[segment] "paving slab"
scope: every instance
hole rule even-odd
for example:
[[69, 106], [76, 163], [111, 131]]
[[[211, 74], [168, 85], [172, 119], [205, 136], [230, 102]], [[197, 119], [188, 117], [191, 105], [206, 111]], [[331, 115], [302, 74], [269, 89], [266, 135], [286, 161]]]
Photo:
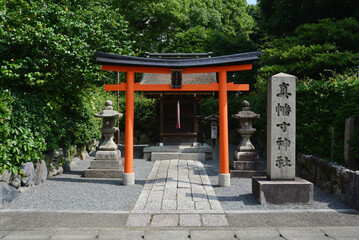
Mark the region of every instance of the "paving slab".
[[194, 193], [193, 196], [193, 201], [198, 202], [208, 202], [207, 194]]
[[162, 205], [162, 210], [176, 210], [177, 208], [177, 200], [163, 200]]
[[325, 234], [330, 238], [335, 239], [348, 239], [346, 240], [353, 239], [359, 239], [359, 228], [343, 227], [339, 228], [321, 228], [321, 231]]
[[170, 189], [177, 189], [178, 185], [177, 181], [175, 182], [169, 182], [168, 184], [168, 181], [165, 185], [165, 190]]
[[145, 240], [186, 240], [191, 239], [188, 237], [190, 234], [188, 230], [168, 230], [164, 231], [156, 230], [152, 230], [150, 231], [146, 231], [145, 234]]
[[145, 234], [146, 233], [144, 231], [132, 230], [112, 231], [106, 230], [99, 232], [99, 235], [97, 239], [102, 240], [142, 240]]
[[150, 211], [150, 212], [153, 211], [160, 211], [162, 206], [162, 203], [160, 202], [147, 202], [147, 204], [145, 208], [144, 212], [147, 211], [147, 212]]
[[184, 202], [178, 201], [178, 204], [177, 209], [180, 210], [195, 210], [195, 206], [193, 201], [187, 202], [189, 201], [182, 201]]
[[255, 240], [259, 239], [272, 240], [285, 240], [282, 236], [281, 238], [279, 231], [274, 229], [243, 229], [241, 230], [236, 230], [235, 233], [238, 239], [243, 240]]
[[178, 188], [177, 193], [178, 200], [179, 199], [192, 199], [192, 196], [191, 189], [187, 188]]
[[224, 212], [220, 203], [218, 202], [220, 201], [216, 201], [210, 200], [211, 207], [213, 211]]
[[229, 225], [226, 217], [224, 214], [219, 215], [213, 214], [203, 214], [202, 217], [203, 222], [204, 226], [212, 226], [214, 227], [227, 226]]
[[213, 231], [190, 230], [191, 239], [196, 240], [238, 240], [235, 236], [235, 235], [234, 231], [230, 230], [219, 230]]
[[165, 191], [160, 191], [152, 190], [150, 193], [147, 201], [150, 202], [161, 202], [163, 198], [164, 192]]
[[181, 214], [180, 217], [180, 226], [183, 227], [198, 227], [202, 225], [201, 222], [201, 216], [198, 214]]
[[19, 211], [17, 212], [0, 212], [0, 219], [8, 219], [8, 221], [0, 225], [0, 230], [7, 231], [17, 230], [28, 231], [39, 228], [46, 229], [81, 229], [86, 228], [91, 229], [98, 228], [119, 228], [124, 227], [128, 218], [128, 213], [112, 213], [70, 212], [55, 212]]
[[328, 240], [328, 237], [319, 229], [306, 228], [303, 228], [299, 229], [280, 229], [279, 231], [280, 233], [285, 239], [290, 240], [300, 240], [309, 239]]
[[13, 231], [9, 233], [3, 238], [0, 239], [5, 240], [38, 240], [49, 239], [52, 234], [52, 232], [50, 231], [40, 231], [42, 232], [36, 231]]
[[128, 227], [144, 227], [149, 226], [150, 221], [151, 217], [151, 214], [130, 214], [127, 220], [126, 225]]
[[279, 227], [283, 228], [296, 227], [312, 227], [349, 226], [359, 226], [359, 215], [351, 215], [340, 213], [334, 211], [328, 212], [317, 212], [297, 211], [289, 211], [285, 212], [281, 211], [259, 211], [255, 212], [245, 212], [234, 214], [235, 213], [226, 214], [228, 221], [232, 227], [236, 227], [245, 228], [252, 227], [256, 227], [260, 226], [264, 228], [269, 227]]
[[179, 216], [176, 214], [174, 215], [154, 215], [152, 219], [151, 226], [152, 227], [177, 227], [178, 225]]
[[86, 231], [68, 230], [59, 230], [61, 231], [57, 231], [51, 236], [51, 240], [90, 240], [94, 239], [95, 240], [99, 234], [99, 232], [97, 231]]
[[178, 182], [178, 188], [190, 188], [191, 186], [188, 179], [181, 178], [180, 180], [182, 180]]
[[136, 202], [136, 203], [133, 209], [136, 210], [143, 210], [145, 208], [150, 192], [149, 190], [143, 190], [140, 195]]
[[163, 200], [177, 200], [177, 189], [175, 188], [168, 188], [166, 189], [165, 189], [164, 193]]
[[10, 233], [9, 231], [0, 231], [0, 239], [2, 239], [2, 238]]
[[200, 202], [195, 202], [195, 209], [198, 210], [204, 210], [211, 211], [211, 207], [208, 201], [204, 202], [205, 201], [198, 201]]
[[156, 184], [158, 185], [153, 185], [152, 190], [153, 191], [164, 191], [165, 189], [165, 184]]

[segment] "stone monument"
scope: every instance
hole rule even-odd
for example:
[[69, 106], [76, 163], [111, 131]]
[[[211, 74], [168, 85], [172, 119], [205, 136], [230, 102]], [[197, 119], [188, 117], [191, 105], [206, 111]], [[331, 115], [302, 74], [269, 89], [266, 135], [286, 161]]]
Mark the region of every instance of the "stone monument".
[[250, 140], [251, 135], [257, 130], [252, 127], [252, 120], [261, 117], [250, 110], [248, 101], [242, 101], [242, 109], [243, 110], [232, 116], [240, 121], [240, 128], [236, 130], [241, 136], [242, 139], [236, 150], [234, 155], [234, 159], [230, 163], [231, 169], [230, 171], [231, 177], [237, 177], [250, 178], [254, 176], [265, 176], [267, 171], [264, 171], [264, 163], [259, 160], [259, 156]]
[[283, 73], [279, 73], [269, 78], [267, 92], [267, 152], [267, 177], [252, 177], [252, 192], [261, 204], [312, 204], [313, 198], [313, 184], [301, 178], [296, 178], [295, 173], [295, 162], [296, 152], [295, 148], [296, 112], [296, 77]]
[[114, 138], [114, 133], [118, 130], [115, 126], [115, 118], [120, 118], [124, 115], [114, 110], [113, 111], [112, 102], [108, 100], [105, 102], [106, 108], [99, 113], [94, 115], [95, 117], [103, 119], [103, 126], [100, 130], [104, 137], [103, 142], [99, 144], [98, 150], [96, 153], [95, 158], [90, 164], [90, 168], [85, 170], [85, 178], [123, 178], [123, 162], [121, 159], [121, 153], [116, 144], [113, 140]]

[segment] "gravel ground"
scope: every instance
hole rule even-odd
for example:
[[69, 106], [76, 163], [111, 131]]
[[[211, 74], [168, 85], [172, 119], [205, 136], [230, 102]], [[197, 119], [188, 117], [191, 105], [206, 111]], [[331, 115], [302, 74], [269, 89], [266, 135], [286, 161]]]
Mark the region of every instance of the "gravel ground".
[[[314, 200], [313, 205], [260, 205], [252, 194], [252, 190], [251, 179], [239, 178], [231, 178], [231, 187], [218, 187], [219, 162], [219, 158], [217, 154], [217, 159], [212, 161], [206, 161], [204, 164], [205, 169], [209, 177], [218, 198], [221, 203], [224, 210], [270, 210], [293, 209], [349, 209], [349, 207], [332, 195], [323, 191], [314, 185]], [[230, 145], [230, 156], [233, 156], [236, 146], [234, 145]], [[217, 146], [217, 153], [218, 153], [218, 144]]]
[[91, 157], [86, 160], [74, 159], [76, 167], [71, 171], [47, 180], [45, 183], [38, 185], [22, 194], [15, 200], [9, 204], [0, 205], [0, 209], [22, 209], [51, 210], [100, 211], [127, 211], [133, 208], [141, 192], [146, 179], [152, 169], [153, 163], [139, 159], [134, 159], [134, 169], [136, 181], [136, 185], [132, 186], [121, 186], [122, 180], [108, 179], [86, 179], [82, 177], [83, 170], [90, 166], [90, 160], [94, 159]]
[[[128, 211], [133, 208], [141, 192], [146, 179], [152, 168], [153, 162], [146, 161], [139, 159], [134, 159], [134, 169], [136, 181], [136, 185], [132, 186], [121, 186], [122, 180], [100, 179], [86, 179], [82, 177], [83, 170], [89, 167], [93, 157], [90, 157], [86, 160], [74, 159], [76, 166], [72, 171], [49, 179], [44, 183], [36, 186], [22, 194], [15, 200], [9, 204], [0, 205], [0, 209], [24, 209], [45, 210], [54, 211], [52, 210], [99, 211]], [[350, 208], [337, 199], [332, 195], [321, 191], [318, 187], [314, 187], [314, 205], [272, 205], [262, 206], [258, 202], [252, 195], [251, 191], [251, 179], [246, 179], [232, 178], [230, 188], [218, 187], [219, 159], [217, 153], [217, 159], [213, 161], [206, 161], [204, 165], [217, 196], [224, 210], [270, 210], [293, 209], [346, 209]], [[237, 146], [230, 145], [230, 150], [231, 156]], [[135, 156], [140, 157], [139, 151]]]

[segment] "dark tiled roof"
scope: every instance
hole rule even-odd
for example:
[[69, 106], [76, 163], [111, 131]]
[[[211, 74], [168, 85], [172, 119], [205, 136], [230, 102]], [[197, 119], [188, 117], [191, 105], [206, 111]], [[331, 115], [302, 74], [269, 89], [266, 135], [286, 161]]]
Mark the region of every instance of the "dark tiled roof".
[[173, 59], [185, 59], [202, 58], [207, 58], [211, 57], [212, 52], [206, 53], [152, 53], [146, 52], [146, 56], [150, 58], [154, 58]]
[[152, 67], [175, 68], [181, 68], [204, 67], [227, 66], [236, 65], [251, 64], [258, 60], [262, 53], [260, 52], [250, 52], [230, 55], [215, 57], [207, 58], [209, 57], [200, 58], [180, 59], [182, 58], [173, 59], [153, 58], [151, 57], [147, 58], [127, 56], [106, 53], [100, 52], [95, 52], [96, 59], [96, 63], [103, 65], [127, 66], [142, 67]]

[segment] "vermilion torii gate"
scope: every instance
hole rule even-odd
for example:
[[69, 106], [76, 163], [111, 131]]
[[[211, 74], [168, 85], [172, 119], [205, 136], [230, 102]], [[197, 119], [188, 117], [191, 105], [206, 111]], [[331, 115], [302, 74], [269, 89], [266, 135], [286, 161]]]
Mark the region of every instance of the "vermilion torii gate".
[[[126, 91], [126, 107], [125, 130], [125, 152], [123, 185], [134, 185], [135, 179], [133, 169], [133, 142], [134, 120], [134, 92], [137, 91], [202, 91], [219, 91], [219, 117], [220, 163], [219, 186], [230, 186], [229, 161], [228, 136], [228, 120], [227, 97], [227, 91], [249, 91], [249, 84], [241, 84], [227, 83], [227, 72], [236, 71], [251, 70], [254, 62], [261, 56], [261, 52], [251, 52], [210, 58], [188, 59], [160, 59], [133, 57], [99, 52], [95, 52], [96, 62], [102, 66], [102, 70], [109, 71], [126, 72], [126, 83], [110, 85], [105, 85], [105, 91]], [[219, 72], [219, 83], [205, 84], [190, 84], [184, 85], [180, 88], [172, 88], [170, 84], [150, 85], [146, 85], [134, 82], [135, 78], [135, 73], [157, 73], [170, 74], [172, 69], [181, 70], [183, 74], [192, 73], [200, 73]]]

